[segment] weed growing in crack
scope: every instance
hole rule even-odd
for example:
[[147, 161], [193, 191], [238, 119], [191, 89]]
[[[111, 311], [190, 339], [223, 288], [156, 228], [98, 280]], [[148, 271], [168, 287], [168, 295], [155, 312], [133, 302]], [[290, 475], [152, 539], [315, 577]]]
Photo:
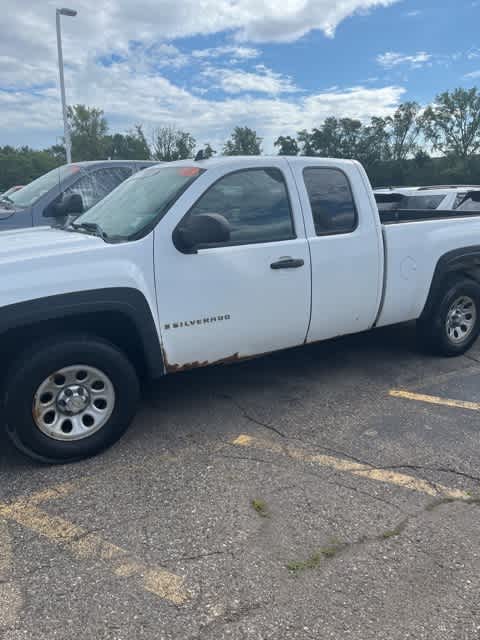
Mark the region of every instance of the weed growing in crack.
[[314, 553], [307, 559], [303, 561], [291, 561], [287, 563], [286, 567], [295, 576], [308, 569], [313, 569], [318, 567], [323, 559], [332, 559], [345, 545], [339, 542], [323, 547], [319, 551]]
[[381, 535], [383, 539], [387, 539], [398, 536], [401, 534], [402, 530], [399, 526], [394, 529], [385, 531]]
[[252, 506], [256, 513], [262, 517], [268, 517], [268, 513], [267, 506], [265, 501], [261, 499], [253, 499], [251, 503]]

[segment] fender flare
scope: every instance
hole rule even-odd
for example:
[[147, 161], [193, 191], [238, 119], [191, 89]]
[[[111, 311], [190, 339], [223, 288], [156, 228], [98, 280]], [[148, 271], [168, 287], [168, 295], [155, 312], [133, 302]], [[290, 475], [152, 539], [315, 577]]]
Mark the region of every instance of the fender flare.
[[431, 310], [436, 299], [440, 292], [446, 277], [452, 273], [459, 272], [480, 281], [480, 245], [474, 245], [449, 251], [439, 258], [436, 266], [427, 298], [421, 317], [427, 316]]
[[128, 318], [138, 333], [144, 356], [151, 377], [156, 378], [165, 374], [164, 359], [159, 337], [151, 309], [144, 295], [137, 289], [124, 287], [73, 292], [56, 295], [20, 302], [5, 306], [0, 309], [0, 334], [19, 328], [28, 326], [47, 321], [68, 319], [77, 315], [93, 314], [101, 312], [119, 313]]

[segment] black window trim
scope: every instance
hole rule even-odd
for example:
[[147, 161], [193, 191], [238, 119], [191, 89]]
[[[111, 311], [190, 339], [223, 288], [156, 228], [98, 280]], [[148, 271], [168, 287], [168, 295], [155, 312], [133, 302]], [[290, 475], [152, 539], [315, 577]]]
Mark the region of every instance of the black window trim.
[[[195, 254], [202, 250], [241, 246], [246, 246], [262, 244], [270, 244], [276, 242], [284, 242], [298, 239], [293, 211], [292, 202], [285, 173], [280, 167], [268, 165], [269, 166], [262, 166], [248, 167], [234, 170], [224, 174], [211, 183], [195, 201], [177, 224], [172, 233], [172, 240], [175, 247], [180, 253], [187, 254]], [[182, 249], [178, 242], [176, 242], [176, 233], [182, 224], [205, 194], [219, 182], [225, 178], [238, 173], [243, 173], [251, 171], [267, 170], [269, 169], [278, 170], [282, 176], [288, 201], [293, 232], [292, 236], [277, 240], [244, 242], [242, 241], [202, 245], [192, 250], [188, 250]]]
[[[315, 237], [321, 237], [339, 235], [348, 235], [354, 233], [357, 229], [359, 225], [359, 220], [358, 211], [351, 183], [349, 177], [345, 171], [338, 167], [308, 165], [304, 167], [302, 171], [302, 176], [307, 197], [310, 208], [311, 216], [315, 232]], [[342, 174], [345, 178], [351, 195], [355, 217], [355, 223], [351, 230], [347, 231], [338, 231], [318, 233], [315, 227], [315, 221], [309, 194], [305, 180], [305, 171], [310, 169], [326, 171], [324, 170], [332, 171], [336, 171]]]

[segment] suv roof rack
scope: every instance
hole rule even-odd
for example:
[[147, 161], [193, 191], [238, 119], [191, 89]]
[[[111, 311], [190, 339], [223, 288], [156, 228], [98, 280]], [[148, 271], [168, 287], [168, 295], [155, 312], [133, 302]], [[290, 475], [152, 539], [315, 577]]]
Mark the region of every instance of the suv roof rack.
[[468, 188], [466, 189], [479, 188], [480, 190], [480, 185], [470, 185], [460, 184], [456, 184], [454, 185], [436, 185], [422, 186], [418, 187], [418, 190], [441, 189]]

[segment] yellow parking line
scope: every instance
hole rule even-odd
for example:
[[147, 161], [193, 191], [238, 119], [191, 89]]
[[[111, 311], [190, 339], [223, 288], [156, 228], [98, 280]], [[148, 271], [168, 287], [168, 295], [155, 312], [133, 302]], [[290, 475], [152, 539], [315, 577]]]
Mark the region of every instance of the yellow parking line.
[[61, 545], [78, 558], [99, 560], [107, 564], [117, 577], [130, 577], [136, 579], [144, 589], [176, 604], [182, 604], [188, 600], [189, 595], [184, 586], [183, 578], [160, 568], [152, 567], [138, 561], [127, 551], [107, 541], [84, 528], [59, 517], [48, 514], [37, 506], [40, 502], [68, 495], [76, 488], [75, 483], [68, 483], [41, 491], [30, 497], [22, 498], [11, 504], [0, 504], [0, 518], [13, 521], [46, 538], [50, 541]]
[[285, 455], [290, 458], [304, 462], [314, 463], [343, 472], [381, 482], [394, 485], [433, 496], [443, 496], [458, 499], [468, 499], [468, 493], [436, 483], [433, 484], [410, 475], [382, 469], [378, 469], [367, 465], [343, 459], [321, 454], [311, 454], [301, 449], [282, 445], [271, 441], [242, 434], [232, 441], [232, 445], [261, 449]]
[[11, 579], [11, 573], [13, 566], [13, 556], [11, 538], [7, 523], [0, 521], [0, 628], [8, 626], [13, 626], [17, 620], [17, 615], [22, 606], [22, 598], [21, 591]]
[[67, 482], [65, 483], [59, 484], [39, 491], [14, 501], [17, 506], [24, 504], [29, 505], [37, 505], [41, 503], [68, 496], [80, 487], [76, 482]]
[[411, 392], [403, 390], [392, 389], [388, 392], [390, 396], [400, 398], [421, 402], [456, 408], [460, 408], [475, 411], [480, 411], [480, 403], [444, 398], [440, 397]]

